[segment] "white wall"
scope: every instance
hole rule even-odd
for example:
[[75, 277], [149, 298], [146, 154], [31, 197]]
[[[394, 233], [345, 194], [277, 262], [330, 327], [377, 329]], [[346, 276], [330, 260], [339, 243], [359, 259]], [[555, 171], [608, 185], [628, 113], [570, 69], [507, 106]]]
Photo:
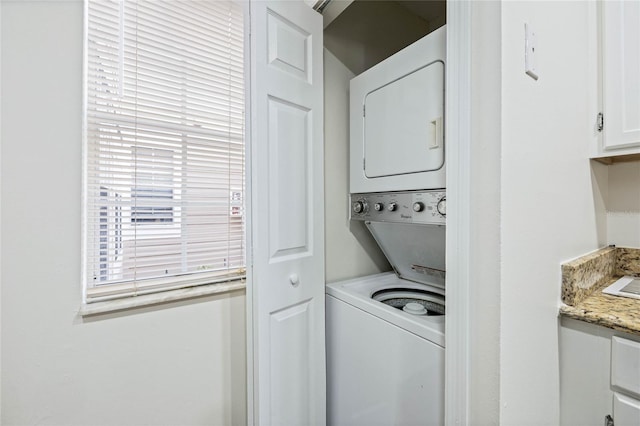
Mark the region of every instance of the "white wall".
[[324, 88], [325, 116], [325, 243], [326, 247], [325, 260], [325, 273], [327, 282], [331, 282], [391, 270], [388, 263], [363, 223], [349, 221], [349, 177], [348, 173], [349, 155], [349, 81], [355, 75], [329, 51], [324, 48], [324, 70], [325, 84]]
[[139, 424], [229, 425], [245, 423], [245, 376], [244, 293], [240, 292], [102, 316], [83, 321], [77, 314], [81, 299], [80, 265], [82, 46], [83, 2], [66, 0], [2, 2], [1, 122], [2, 266], [1, 330], [2, 340], [2, 424], [112, 425]]
[[471, 186], [471, 204], [468, 208], [471, 213], [470, 255], [468, 261], [470, 273], [469, 310], [470, 362], [469, 418], [474, 426], [499, 424], [500, 402], [500, 245], [501, 232], [500, 228], [501, 130], [501, 2], [474, 2], [472, 6], [472, 56], [471, 149], [470, 156], [473, 167], [469, 170]]
[[619, 246], [640, 248], [640, 161], [608, 165], [608, 180], [607, 221], [607, 243]]
[[[591, 52], [586, 42], [590, 36], [590, 2], [558, 2], [519, 1], [502, 3], [502, 92], [501, 241], [500, 422], [505, 425], [556, 425], [559, 421], [558, 309], [561, 283], [560, 263], [593, 250], [606, 243], [598, 231], [598, 189], [593, 187], [589, 157], [589, 148], [593, 137], [589, 105], [594, 84], [589, 68]], [[524, 22], [528, 22], [537, 33], [537, 57], [540, 79], [536, 82], [524, 73]]]

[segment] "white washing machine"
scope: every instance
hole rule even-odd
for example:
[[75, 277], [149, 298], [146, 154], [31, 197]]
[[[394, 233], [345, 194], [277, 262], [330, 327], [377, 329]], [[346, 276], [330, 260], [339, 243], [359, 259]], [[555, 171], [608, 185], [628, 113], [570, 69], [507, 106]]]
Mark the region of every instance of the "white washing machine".
[[350, 192], [354, 193], [445, 188], [445, 152], [444, 117], [446, 29], [441, 27], [351, 80], [350, 87]]
[[445, 192], [440, 190], [366, 194], [352, 194], [352, 220], [363, 220], [396, 271], [327, 284], [326, 308], [327, 358], [327, 417], [329, 425], [444, 425], [445, 227]]

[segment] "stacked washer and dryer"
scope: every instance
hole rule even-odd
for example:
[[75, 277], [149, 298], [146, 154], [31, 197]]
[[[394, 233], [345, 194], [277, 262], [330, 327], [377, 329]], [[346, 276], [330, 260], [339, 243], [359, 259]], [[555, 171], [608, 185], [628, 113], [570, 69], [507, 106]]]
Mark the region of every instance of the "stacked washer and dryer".
[[364, 222], [392, 266], [393, 271], [327, 285], [326, 317], [327, 321], [328, 421], [329, 425], [444, 425], [445, 225], [446, 209], [444, 115], [445, 48], [445, 26], [414, 43], [353, 79], [350, 86], [350, 186], [351, 220]]

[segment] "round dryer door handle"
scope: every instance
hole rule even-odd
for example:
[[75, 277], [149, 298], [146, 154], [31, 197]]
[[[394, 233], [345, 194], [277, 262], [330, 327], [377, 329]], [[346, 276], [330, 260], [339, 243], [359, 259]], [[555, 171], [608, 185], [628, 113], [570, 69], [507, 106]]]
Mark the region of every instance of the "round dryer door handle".
[[290, 284], [295, 287], [296, 286], [299, 284], [299, 278], [298, 274], [294, 273], [289, 276], [289, 278]]

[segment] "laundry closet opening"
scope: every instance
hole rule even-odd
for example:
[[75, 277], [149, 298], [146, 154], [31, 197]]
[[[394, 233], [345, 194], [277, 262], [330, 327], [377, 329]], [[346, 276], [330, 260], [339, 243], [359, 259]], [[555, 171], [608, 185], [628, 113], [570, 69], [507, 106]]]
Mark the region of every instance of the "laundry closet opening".
[[325, 12], [324, 51], [325, 113], [325, 203], [327, 424], [444, 425], [446, 289], [446, 180], [444, 124], [446, 41], [446, 2], [388, 1], [361, 1], [355, 0], [333, 19], [329, 3]]

